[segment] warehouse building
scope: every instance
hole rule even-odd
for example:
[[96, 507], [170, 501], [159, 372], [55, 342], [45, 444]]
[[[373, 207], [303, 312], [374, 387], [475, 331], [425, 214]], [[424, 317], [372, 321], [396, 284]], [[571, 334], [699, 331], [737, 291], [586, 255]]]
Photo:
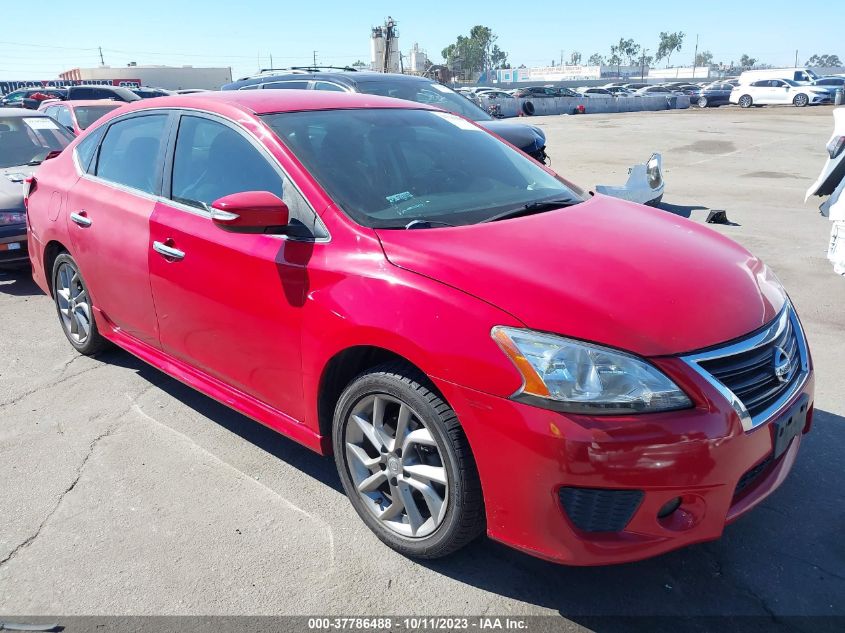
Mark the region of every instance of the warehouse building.
[[231, 67], [205, 67], [183, 66], [137, 65], [133, 63], [125, 67], [102, 66], [91, 68], [75, 68], [59, 74], [60, 78], [66, 80], [89, 81], [106, 79], [113, 80], [128, 79], [140, 80], [143, 85], [173, 90], [186, 89], [204, 89], [215, 90], [232, 81]]

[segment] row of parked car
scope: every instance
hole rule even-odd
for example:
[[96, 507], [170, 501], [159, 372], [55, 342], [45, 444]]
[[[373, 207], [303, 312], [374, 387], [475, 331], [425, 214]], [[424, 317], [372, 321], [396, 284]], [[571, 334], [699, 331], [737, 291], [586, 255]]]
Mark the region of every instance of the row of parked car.
[[187, 89], [174, 91], [151, 87], [129, 87], [106, 85], [79, 85], [77, 86], [59, 87], [47, 86], [22, 88], [0, 97], [0, 107], [21, 107], [31, 109], [37, 109], [41, 102], [48, 100], [99, 100], [104, 99], [119, 102], [131, 102], [143, 99], [180, 94], [186, 94], [204, 91], [197, 89]]
[[600, 86], [587, 86], [572, 88], [550, 85], [521, 87], [509, 90], [487, 87], [471, 87], [459, 88], [458, 92], [479, 105], [493, 103], [505, 99], [571, 97], [602, 98], [652, 96], [657, 95], [672, 96], [685, 95], [701, 108], [735, 104], [745, 107], [760, 105], [792, 104], [801, 107], [815, 104], [830, 103], [834, 101], [836, 91], [845, 88], [845, 76], [809, 77], [804, 81], [769, 71], [753, 71], [754, 74], [735, 79], [693, 83], [680, 81], [658, 84], [627, 82], [613, 82]]

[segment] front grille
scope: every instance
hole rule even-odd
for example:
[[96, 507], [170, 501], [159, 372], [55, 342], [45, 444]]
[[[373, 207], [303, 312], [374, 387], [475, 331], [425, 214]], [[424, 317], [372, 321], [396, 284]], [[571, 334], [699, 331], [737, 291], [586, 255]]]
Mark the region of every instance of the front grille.
[[639, 506], [644, 496], [643, 490], [623, 490], [564, 487], [559, 490], [560, 500], [571, 522], [580, 530], [587, 532], [618, 532], [625, 528]]
[[[758, 415], [771, 406], [801, 378], [802, 358], [798, 339], [791, 318], [786, 314], [781, 317], [784, 323], [782, 330], [773, 337], [757, 346], [725, 356], [699, 360], [698, 364], [734, 394], [743, 404], [752, 418]], [[775, 371], [776, 359], [782, 352], [788, 360], [788, 369], [783, 380], [779, 379]]]

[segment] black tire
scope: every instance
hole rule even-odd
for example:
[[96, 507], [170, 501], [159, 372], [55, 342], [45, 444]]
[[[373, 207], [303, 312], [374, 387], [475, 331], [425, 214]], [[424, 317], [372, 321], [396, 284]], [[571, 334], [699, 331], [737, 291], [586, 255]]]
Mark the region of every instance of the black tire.
[[805, 107], [809, 104], [809, 100], [808, 96], [802, 93], [800, 93], [795, 96], [793, 100], [793, 104], [797, 107]]
[[[469, 445], [454, 411], [435, 391], [429, 380], [416, 369], [403, 362], [391, 362], [371, 369], [359, 375], [347, 386], [339, 399], [335, 409], [332, 432], [335, 461], [345, 492], [359, 516], [381, 541], [403, 555], [414, 558], [433, 559], [449, 555], [477, 538], [485, 529], [485, 514], [480, 480]], [[409, 406], [423, 422], [437, 443], [443, 466], [448, 474], [446, 510], [441, 522], [433, 532], [421, 538], [404, 536], [383, 525], [362, 499], [352, 479], [346, 447], [346, 434], [354, 407], [372, 395], [382, 395], [396, 399]]]
[[707, 108], [709, 103], [707, 98], [703, 96], [698, 99], [697, 104], [700, 108]]
[[[91, 356], [95, 355], [108, 347], [109, 343], [99, 332], [96, 322], [93, 316], [93, 304], [87, 287], [77, 264], [73, 258], [67, 253], [61, 253], [54, 261], [51, 277], [52, 292], [59, 320], [66, 337], [73, 347], [81, 354]], [[76, 272], [77, 280], [74, 284], [80, 291], [84, 291], [87, 298], [89, 321], [89, 330], [84, 338], [75, 337], [66, 321], [67, 316], [61, 307], [62, 299], [59, 293], [60, 273], [72, 268]]]
[[743, 108], [750, 108], [753, 104], [753, 98], [749, 95], [746, 94], [741, 96], [738, 100], [738, 104]]
[[530, 101], [525, 101], [522, 106], [523, 111], [526, 115], [530, 116], [534, 115], [535, 111], [535, 105]]

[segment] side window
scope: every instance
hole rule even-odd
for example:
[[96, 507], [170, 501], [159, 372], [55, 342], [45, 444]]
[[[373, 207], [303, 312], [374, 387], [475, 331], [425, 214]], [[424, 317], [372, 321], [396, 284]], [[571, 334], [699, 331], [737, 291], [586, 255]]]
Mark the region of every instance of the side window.
[[270, 163], [270, 159], [241, 134], [228, 126], [206, 118], [184, 115], [180, 121], [173, 161], [171, 197], [176, 202], [206, 209], [216, 200], [230, 194], [246, 191], [268, 191], [275, 194], [288, 205], [292, 224], [301, 224], [310, 236], [320, 236], [324, 234], [312, 210], [289, 180], [281, 176]]
[[271, 82], [263, 84], [263, 89], [300, 89], [304, 90], [308, 88], [308, 80], [300, 80], [298, 81], [285, 81]]
[[101, 146], [97, 163], [96, 175], [103, 179], [149, 193], [156, 193], [159, 173], [159, 150], [162, 137], [166, 127], [167, 113], [134, 117], [114, 123], [109, 127]]
[[259, 88], [259, 84], [249, 84], [251, 85], [246, 85], [239, 88], [239, 90], [254, 90]]
[[70, 112], [68, 108], [63, 106], [56, 107], [56, 118], [59, 123], [69, 129], [73, 130], [73, 123], [72, 118]]
[[768, 87], [769, 83], [767, 80], [759, 80], [761, 81], [756, 81], [751, 84], [752, 87]]
[[342, 87], [336, 84], [330, 82], [322, 81], [316, 81], [314, 85], [314, 90], [337, 91], [346, 91]]
[[96, 153], [97, 148], [103, 135], [104, 126], [90, 133], [76, 146], [75, 150], [81, 169], [86, 173], [92, 173], [94, 165], [93, 159]]

